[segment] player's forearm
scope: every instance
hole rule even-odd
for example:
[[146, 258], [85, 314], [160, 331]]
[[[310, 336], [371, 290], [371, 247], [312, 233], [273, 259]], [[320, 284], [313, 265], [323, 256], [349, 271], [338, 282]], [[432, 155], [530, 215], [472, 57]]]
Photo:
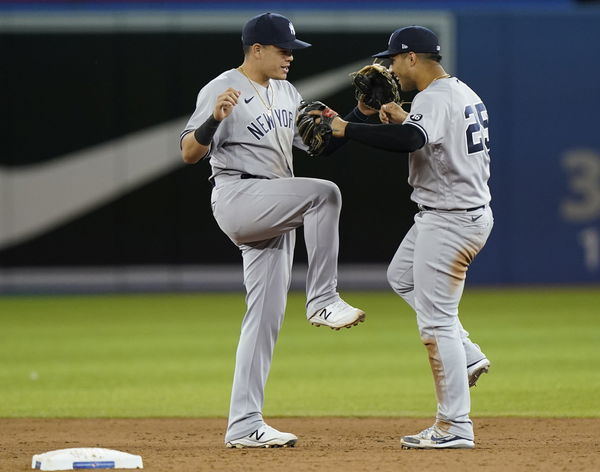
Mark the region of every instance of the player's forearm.
[[194, 132], [190, 132], [184, 136], [181, 142], [181, 152], [183, 161], [188, 164], [193, 164], [199, 161], [204, 157], [205, 157], [209, 150], [209, 146], [198, 143], [194, 136]]
[[408, 125], [396, 124], [380, 124], [342, 123], [344, 135], [346, 138], [357, 141], [378, 148], [391, 151], [404, 152], [412, 152], [421, 148], [425, 143], [425, 137], [416, 127]]
[[210, 115], [205, 122], [201, 125], [193, 132], [188, 133], [182, 140], [182, 155], [184, 162], [192, 164], [197, 162], [205, 156], [208, 152], [213, 138], [221, 122], [212, 115]]

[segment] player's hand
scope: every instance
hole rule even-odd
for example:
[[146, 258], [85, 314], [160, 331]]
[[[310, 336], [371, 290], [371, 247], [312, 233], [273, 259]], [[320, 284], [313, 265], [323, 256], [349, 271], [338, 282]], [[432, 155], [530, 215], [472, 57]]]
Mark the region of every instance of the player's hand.
[[382, 105], [379, 111], [379, 118], [381, 122], [386, 124], [395, 123], [401, 123], [407, 118], [408, 114], [400, 105], [394, 102], [390, 102]]
[[362, 99], [359, 99], [357, 103], [357, 107], [361, 113], [362, 113], [367, 116], [370, 116], [378, 113], [378, 110], [377, 110], [366, 105]]
[[214, 110], [213, 112], [213, 116], [216, 120], [221, 121], [231, 114], [233, 110], [233, 108], [237, 103], [241, 92], [236, 90], [232, 88], [228, 88], [227, 90], [217, 97]]

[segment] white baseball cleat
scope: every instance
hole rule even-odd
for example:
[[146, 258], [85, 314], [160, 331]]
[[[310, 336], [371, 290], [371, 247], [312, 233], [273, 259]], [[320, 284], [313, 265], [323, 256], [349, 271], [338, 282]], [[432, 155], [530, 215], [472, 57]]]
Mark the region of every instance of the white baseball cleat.
[[330, 304], [325, 307], [314, 312], [308, 319], [311, 324], [318, 327], [321, 326], [327, 326], [333, 329], [338, 330], [345, 327], [349, 328], [363, 322], [366, 316], [362, 310], [353, 307], [341, 299], [340, 300]]
[[415, 435], [407, 436], [403, 436], [401, 439], [401, 445], [403, 449], [409, 449], [413, 448], [420, 449], [470, 449], [475, 447], [474, 441], [451, 434], [442, 432], [434, 425]]
[[467, 368], [469, 387], [475, 386], [478, 380], [481, 375], [488, 372], [491, 364], [487, 358], [484, 358], [468, 367]]
[[225, 444], [229, 448], [267, 448], [290, 447], [294, 447], [298, 439], [294, 434], [279, 431], [265, 424], [261, 427], [248, 435], [241, 438], [229, 441]]

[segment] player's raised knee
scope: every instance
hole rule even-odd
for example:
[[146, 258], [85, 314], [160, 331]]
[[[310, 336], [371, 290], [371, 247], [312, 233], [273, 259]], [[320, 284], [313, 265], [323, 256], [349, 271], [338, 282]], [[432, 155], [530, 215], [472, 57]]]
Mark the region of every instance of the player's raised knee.
[[341, 204], [342, 198], [340, 189], [334, 182], [324, 180], [319, 182], [320, 188], [320, 195], [325, 198], [329, 202], [335, 204]]

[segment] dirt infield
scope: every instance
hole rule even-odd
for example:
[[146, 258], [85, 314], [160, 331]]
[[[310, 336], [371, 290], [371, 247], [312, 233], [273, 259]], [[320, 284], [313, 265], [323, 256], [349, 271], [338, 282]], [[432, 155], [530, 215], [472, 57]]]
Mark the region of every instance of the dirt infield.
[[401, 434], [414, 433], [429, 425], [430, 419], [398, 418], [279, 418], [268, 421], [272, 426], [297, 434], [300, 440], [295, 448], [248, 450], [225, 449], [222, 441], [225, 419], [0, 419], [0, 472], [13, 472], [31, 470], [31, 455], [51, 450], [74, 447], [104, 447], [142, 455], [145, 470], [150, 472], [245, 471], [397, 471], [442, 470], [446, 472], [471, 470], [482, 471], [600, 471], [600, 419], [480, 418], [476, 420], [476, 450], [430, 451], [401, 450], [398, 439]]

